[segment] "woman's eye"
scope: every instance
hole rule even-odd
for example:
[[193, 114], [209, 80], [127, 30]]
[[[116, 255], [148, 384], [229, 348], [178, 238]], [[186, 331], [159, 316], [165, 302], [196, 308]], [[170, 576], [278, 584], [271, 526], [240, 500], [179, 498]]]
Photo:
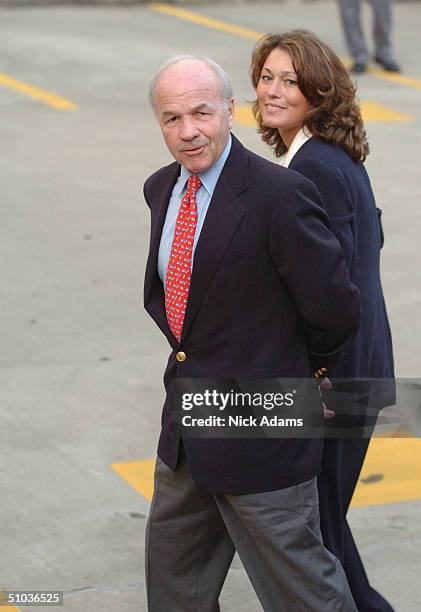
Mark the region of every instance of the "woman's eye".
[[271, 76], [269, 75], [262, 75], [261, 78], [263, 81], [268, 82], [271, 80]]
[[297, 84], [297, 82], [292, 79], [286, 79], [284, 82], [289, 86], [293, 86]]

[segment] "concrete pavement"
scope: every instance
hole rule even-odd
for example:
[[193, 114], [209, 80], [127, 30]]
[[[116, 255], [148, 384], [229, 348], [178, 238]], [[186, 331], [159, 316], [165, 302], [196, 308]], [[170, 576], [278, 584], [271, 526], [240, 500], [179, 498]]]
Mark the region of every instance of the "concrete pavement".
[[[0, 215], [1, 316], [0, 321], [0, 440], [2, 493], [0, 507], [0, 589], [64, 589], [66, 611], [142, 612], [146, 610], [143, 565], [143, 536], [149, 502], [109, 467], [113, 464], [152, 458], [155, 454], [163, 392], [160, 376], [168, 354], [167, 346], [142, 309], [141, 290], [150, 223], [141, 196], [141, 184], [152, 171], [170, 160], [148, 106], [147, 87], [157, 67], [171, 55], [188, 52], [209, 55], [221, 63], [231, 75], [239, 106], [245, 107], [253, 95], [247, 76], [253, 37], [216, 27], [215, 20], [259, 33], [296, 27], [310, 27], [344, 56], [345, 49], [333, 2], [284, 2], [280, 3], [215, 4], [182, 8], [208, 18], [208, 24], [143, 7], [0, 9], [1, 202]], [[395, 81], [373, 72], [359, 79], [360, 99], [376, 105], [367, 126], [372, 152], [367, 163], [379, 206], [383, 209], [386, 241], [382, 262], [384, 287], [394, 336], [398, 376], [420, 375], [420, 213], [421, 189], [419, 181], [421, 63], [416, 52], [421, 24], [421, 5], [402, 2], [395, 7], [396, 52], [408, 78]], [[398, 612], [417, 612], [421, 599], [419, 576], [421, 565], [420, 500], [356, 507], [350, 517], [373, 584], [389, 597]], [[234, 561], [221, 598], [224, 611], [256, 612], [261, 609], [238, 560]], [[247, 146], [269, 158], [269, 153], [243, 115], [234, 131]], [[47, 100], [11, 85], [13, 80], [73, 103], [74, 109], [60, 110]], [[384, 110], [407, 117], [384, 119]]]

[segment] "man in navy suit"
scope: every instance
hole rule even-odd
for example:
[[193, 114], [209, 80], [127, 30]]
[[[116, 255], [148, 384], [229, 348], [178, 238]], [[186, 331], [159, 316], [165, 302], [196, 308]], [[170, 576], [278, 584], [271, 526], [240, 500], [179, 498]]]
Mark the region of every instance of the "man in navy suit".
[[[171, 60], [160, 70], [151, 87], [151, 101], [165, 141], [176, 162], [157, 171], [145, 182], [144, 195], [151, 212], [151, 240], [145, 280], [145, 307], [167, 338], [172, 350], [163, 379], [167, 389], [175, 378], [222, 378], [304, 377], [329, 373], [359, 329], [359, 294], [349, 277], [340, 247], [331, 230], [318, 193], [310, 181], [292, 171], [283, 169], [247, 151], [231, 133], [233, 118], [232, 90], [225, 72], [211, 60], [183, 56]], [[219, 610], [218, 597], [236, 549], [265, 611], [291, 610], [356, 611], [341, 565], [324, 546], [320, 534], [316, 478], [319, 471], [322, 443], [321, 439], [202, 439], [183, 437], [173, 419], [174, 407], [166, 393], [155, 475], [155, 489], [146, 533], [146, 568], [149, 611], [212, 612]], [[177, 286], [174, 281], [188, 266], [189, 272]]]

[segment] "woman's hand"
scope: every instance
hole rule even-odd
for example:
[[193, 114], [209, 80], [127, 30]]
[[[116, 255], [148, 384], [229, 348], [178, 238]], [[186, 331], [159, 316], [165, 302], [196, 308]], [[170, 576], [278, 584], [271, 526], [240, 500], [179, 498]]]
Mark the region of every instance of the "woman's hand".
[[329, 379], [330, 378], [325, 377], [321, 382], [319, 386], [319, 391], [322, 402], [323, 409], [324, 413], [324, 418], [326, 419], [330, 419], [335, 417], [336, 413], [328, 408], [323, 400], [323, 396], [322, 391], [326, 391], [330, 390], [334, 387]]

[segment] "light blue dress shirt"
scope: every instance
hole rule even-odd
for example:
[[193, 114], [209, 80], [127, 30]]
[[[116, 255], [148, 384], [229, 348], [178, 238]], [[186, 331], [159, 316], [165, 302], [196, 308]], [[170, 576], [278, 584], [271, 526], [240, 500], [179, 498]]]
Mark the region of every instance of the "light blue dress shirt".
[[[172, 191], [161, 236], [158, 258], [158, 273], [165, 287], [165, 282], [178, 211], [187, 188], [187, 182], [192, 173], [183, 166], [181, 166], [181, 171], [178, 179]], [[215, 187], [231, 149], [232, 141], [230, 134], [227, 145], [218, 160], [206, 171], [198, 175], [202, 183], [196, 195], [197, 211], [198, 215], [193, 247], [193, 260], [198, 241], [212, 197]]]

